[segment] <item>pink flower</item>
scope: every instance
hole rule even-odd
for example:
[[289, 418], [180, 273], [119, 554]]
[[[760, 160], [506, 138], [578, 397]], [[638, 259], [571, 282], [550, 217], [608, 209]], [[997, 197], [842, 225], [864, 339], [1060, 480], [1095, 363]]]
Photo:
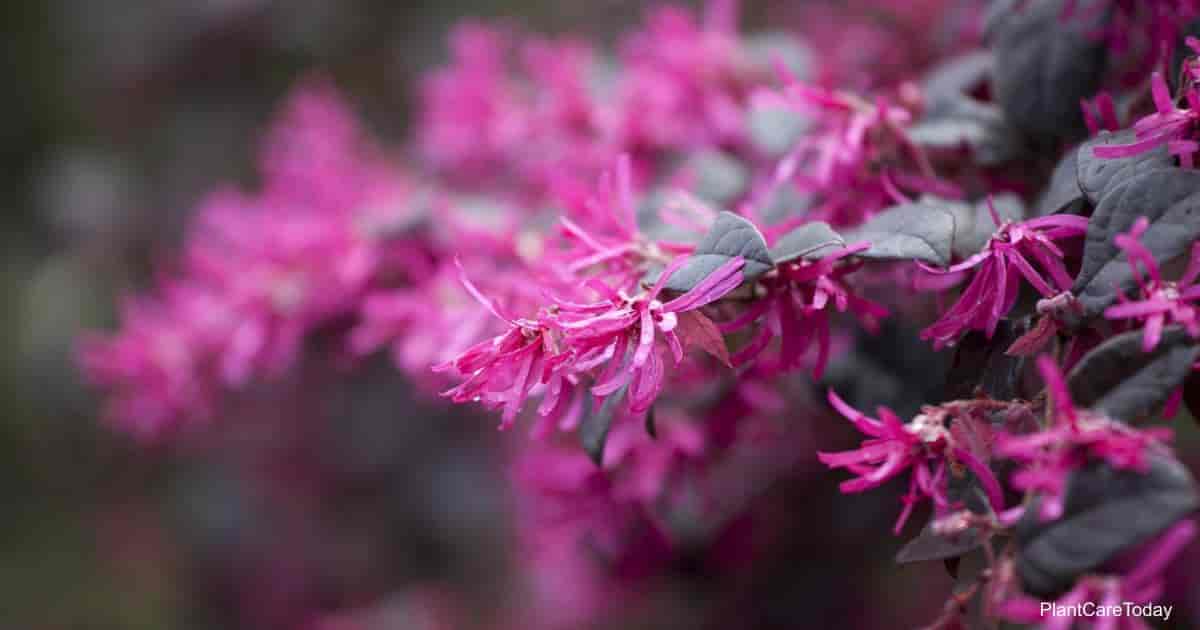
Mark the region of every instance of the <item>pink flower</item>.
[[859, 477], [840, 483], [841, 492], [856, 493], [875, 488], [908, 470], [912, 471], [908, 493], [902, 499], [904, 507], [894, 527], [894, 532], [899, 534], [916, 503], [925, 498], [932, 499], [937, 514], [944, 514], [955, 508], [947, 494], [947, 464], [952, 475], [960, 463], [973, 472], [987, 495], [992, 511], [1003, 511], [1003, 495], [999, 484], [988, 466], [966, 444], [961, 444], [946, 423], [956, 410], [928, 406], [907, 425], [887, 407], [878, 407], [879, 419], [871, 418], [850, 407], [831, 390], [827, 397], [835, 409], [861, 432], [871, 437], [857, 450], [835, 453], [818, 452], [818, 460], [832, 468], [845, 468]]
[[[1011, 309], [1017, 300], [1023, 277], [1045, 298], [1051, 298], [1072, 287], [1072, 279], [1063, 262], [1065, 254], [1056, 242], [1085, 235], [1088, 221], [1085, 217], [1066, 215], [1052, 215], [1019, 222], [1002, 222], [989, 204], [997, 229], [982, 252], [944, 270], [922, 267], [932, 273], [956, 273], [976, 268], [973, 278], [956, 303], [936, 322], [921, 332], [922, 339], [932, 340], [937, 349], [954, 344], [959, 336], [970, 330], [981, 330], [991, 339], [999, 322]], [[1031, 260], [1041, 267], [1041, 273], [1034, 267]], [[1043, 274], [1051, 276], [1048, 282]]]
[[1097, 146], [1092, 150], [1097, 158], [1123, 158], [1143, 153], [1159, 146], [1167, 146], [1170, 153], [1179, 157], [1183, 167], [1193, 168], [1193, 155], [1200, 150], [1200, 145], [1193, 138], [1200, 115], [1200, 95], [1195, 88], [1188, 88], [1184, 95], [1189, 107], [1184, 110], [1176, 107], [1167, 83], [1157, 71], [1151, 78], [1152, 95], [1157, 111], [1141, 119], [1134, 124], [1136, 141], [1130, 144]]
[[267, 134], [262, 153], [263, 191], [252, 192], [220, 188], [205, 199], [187, 231], [184, 253], [175, 273], [161, 279], [155, 296], [133, 302], [123, 312], [122, 330], [106, 340], [90, 340], [80, 358], [94, 382], [114, 391], [109, 420], [142, 436], [155, 436], [168, 429], [209, 415], [222, 388], [241, 388], [256, 378], [278, 376], [293, 366], [308, 334], [357, 310], [361, 297], [385, 261], [383, 239], [413, 216], [407, 181], [368, 143], [346, 106], [327, 82], [314, 81], [298, 87]]
[[1173, 433], [1167, 428], [1137, 429], [1089, 410], [1076, 410], [1059, 368], [1047, 354], [1038, 358], [1038, 365], [1054, 408], [1052, 421], [1048, 427], [1032, 433], [1017, 435], [999, 431], [994, 448], [996, 455], [1017, 460], [1023, 466], [1012, 475], [1011, 484], [1019, 490], [1039, 492], [1042, 496], [1041, 517], [1047, 521], [1062, 515], [1065, 486], [1070, 474], [1094, 459], [1103, 460], [1115, 469], [1147, 470], [1149, 453], [1166, 452], [1165, 443], [1171, 440]]
[[734, 364], [741, 365], [758, 358], [775, 337], [780, 340], [779, 369], [790, 369], [799, 366], [809, 349], [816, 343], [817, 352], [812, 371], [814, 379], [820, 379], [831, 354], [830, 310], [855, 313], [867, 328], [873, 330], [888, 313], [886, 308], [859, 296], [846, 281], [846, 277], [861, 267], [861, 262], [846, 263], [846, 259], [867, 247], [866, 242], [844, 248], [816, 261], [798, 260], [777, 266], [777, 273], [766, 276], [759, 282], [767, 289], [767, 295], [736, 318], [721, 325], [721, 331], [730, 333], [758, 323], [757, 335], [733, 357]]
[[684, 358], [684, 348], [675, 330], [678, 323], [678, 314], [698, 309], [721, 298], [742, 283], [743, 258], [735, 257], [717, 268], [688, 292], [663, 304], [657, 299], [666, 282], [687, 260], [681, 258], [669, 265], [649, 292], [635, 298], [618, 295], [603, 302], [564, 308], [559, 318], [568, 343], [578, 350], [581, 362], [589, 353], [598, 352], [607, 359], [607, 365], [597, 376], [591, 392], [602, 399], [628, 384], [630, 408], [637, 413], [647, 411], [662, 389], [664, 375], [663, 362], [655, 343], [657, 332], [661, 334], [677, 364]]
[[493, 315], [509, 325], [504, 333], [472, 346], [449, 362], [433, 366], [435, 372], [452, 370], [467, 377], [465, 381], [441, 394], [456, 402], [478, 401], [491, 408], [504, 406], [501, 429], [510, 427], [530, 392], [538, 384], [546, 381], [552, 373], [571, 359], [570, 355], [559, 352], [559, 334], [553, 323], [543, 320], [514, 319], [504, 314], [493, 301], [482, 295], [458, 263], [460, 280], [468, 292]]
[[1181, 278], [1177, 281], [1165, 281], [1153, 255], [1139, 240], [1149, 226], [1149, 220], [1145, 217], [1140, 217], [1127, 233], [1118, 234], [1114, 239], [1118, 247], [1124, 251], [1139, 287], [1139, 300], [1130, 300], [1122, 294], [1117, 295], [1121, 303], [1110, 307], [1103, 312], [1107, 319], [1128, 319], [1140, 321], [1144, 327], [1143, 351], [1150, 352], [1159, 344], [1164, 326], [1174, 324], [1182, 325], [1191, 337], [1200, 339], [1200, 308], [1193, 302], [1200, 299], [1200, 285], [1195, 282], [1200, 273], [1200, 243], [1193, 244], [1189, 263]]

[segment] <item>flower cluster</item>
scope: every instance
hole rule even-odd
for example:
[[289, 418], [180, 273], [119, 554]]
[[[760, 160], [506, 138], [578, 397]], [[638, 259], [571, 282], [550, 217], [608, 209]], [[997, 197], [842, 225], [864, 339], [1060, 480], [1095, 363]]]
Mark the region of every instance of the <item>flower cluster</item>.
[[306, 337], [358, 308], [358, 302], [375, 276], [391, 269], [386, 251], [396, 229], [413, 220], [412, 185], [363, 135], [350, 111], [327, 82], [317, 81], [298, 90], [266, 137], [262, 158], [264, 185], [258, 194], [223, 189], [208, 196], [194, 218], [178, 271], [164, 278], [158, 296], [130, 298], [123, 311], [124, 329], [111, 338], [91, 337], [83, 344], [81, 360], [90, 381], [113, 392], [107, 416], [111, 422], [149, 440], [208, 419], [220, 389], [243, 387], [254, 379], [282, 374], [294, 363]]

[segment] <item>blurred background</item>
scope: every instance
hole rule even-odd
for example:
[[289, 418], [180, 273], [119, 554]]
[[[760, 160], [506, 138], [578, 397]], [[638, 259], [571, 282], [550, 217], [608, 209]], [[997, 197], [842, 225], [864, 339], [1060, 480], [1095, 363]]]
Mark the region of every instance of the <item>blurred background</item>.
[[[221, 427], [202, 444], [168, 451], [137, 446], [96, 422], [97, 399], [83, 387], [73, 364], [72, 343], [82, 330], [112, 328], [116, 297], [151, 284], [151, 268], [176, 250], [189, 211], [205, 192], [222, 183], [254, 184], [252, 164], [258, 133], [294, 81], [316, 72], [333, 78], [384, 143], [401, 143], [419, 74], [444, 58], [447, 28], [462, 17], [503, 18], [535, 31], [581, 33], [606, 41], [639, 18], [646, 4], [629, 0], [443, 0], [433, 3], [374, 0], [13, 0], [0, 4], [9, 97], [0, 100], [0, 205], [0, 477], [0, 628], [284, 629], [479, 627], [521, 602], [511, 594], [507, 551], [512, 528], [502, 442], [520, 437], [493, 432], [494, 419], [452, 412], [410, 392], [401, 378], [381, 360], [351, 374], [313, 358], [287, 377], [229, 401]], [[604, 627], [909, 627], [934, 618], [953, 583], [940, 564], [897, 567], [890, 560], [903, 540], [886, 536], [895, 515], [897, 488], [869, 498], [838, 499], [835, 476], [816, 473], [809, 453], [794, 479], [774, 484], [754, 506], [773, 524], [771, 554], [735, 576], [684, 556], [648, 611], [615, 611]], [[889, 331], [885, 340], [913, 339], [913, 348], [888, 342], [870, 350], [879, 388], [870, 401], [913, 409], [926, 389], [938, 386], [945, 359], [933, 356], [911, 331]], [[743, 2], [745, 28], [788, 19], [787, 9], [761, 0]], [[821, 431], [851, 439], [849, 429], [832, 420]], [[462, 611], [449, 626], [439, 621], [446, 606]]]

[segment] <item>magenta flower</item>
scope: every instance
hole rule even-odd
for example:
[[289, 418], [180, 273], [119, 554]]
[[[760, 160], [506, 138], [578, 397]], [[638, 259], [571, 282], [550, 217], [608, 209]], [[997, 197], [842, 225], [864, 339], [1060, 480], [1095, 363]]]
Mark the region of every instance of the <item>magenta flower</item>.
[[1194, 302], [1200, 299], [1200, 285], [1195, 282], [1200, 273], [1200, 243], [1193, 244], [1189, 263], [1181, 278], [1177, 281], [1165, 281], [1152, 253], [1139, 240], [1149, 226], [1149, 220], [1145, 217], [1140, 217], [1127, 233], [1118, 234], [1114, 239], [1118, 247], [1124, 251], [1139, 287], [1139, 299], [1131, 300], [1121, 294], [1117, 295], [1121, 303], [1110, 307], [1104, 311], [1105, 318], [1117, 320], [1123, 319], [1140, 321], [1144, 328], [1143, 351], [1152, 351], [1160, 341], [1164, 326], [1171, 324], [1181, 325], [1192, 338], [1200, 338], [1200, 309]]
[[947, 495], [947, 463], [953, 475], [959, 464], [964, 465], [975, 474], [986, 494], [994, 512], [1003, 511], [1003, 496], [1000, 485], [988, 466], [966, 444], [962, 444], [946, 423], [955, 412], [945, 408], [926, 406], [910, 423], [904, 424], [896, 414], [886, 407], [878, 407], [879, 419], [871, 418], [852, 408], [830, 390], [828, 398], [835, 409], [861, 432], [869, 436], [859, 449], [836, 453], [818, 452], [818, 460], [832, 468], [845, 468], [859, 477], [840, 483], [840, 489], [845, 493], [857, 493], [878, 487], [888, 480], [911, 469], [910, 488], [902, 500], [904, 507], [894, 527], [895, 534], [900, 532], [917, 502], [927, 498], [932, 500], [937, 514], [944, 514], [956, 508]]
[[559, 333], [553, 323], [544, 320], [514, 319], [503, 313], [497, 304], [482, 294], [470, 280], [459, 263], [460, 280], [467, 291], [494, 316], [508, 325], [507, 331], [473, 346], [450, 361], [433, 366], [434, 372], [453, 371], [468, 378], [461, 383], [441, 394], [458, 403], [477, 401], [490, 408], [504, 407], [501, 430], [511, 426], [532, 389], [537, 385], [548, 380], [549, 376], [571, 359], [570, 355], [559, 352]]
[[[1045, 298], [1051, 298], [1071, 288], [1072, 279], [1063, 261], [1065, 253], [1056, 243], [1061, 240], [1079, 237], [1086, 233], [1088, 218], [1069, 215], [1052, 215], [1019, 222], [1002, 222], [989, 204], [997, 229], [982, 252], [944, 270], [933, 269], [919, 263], [927, 271], [934, 273], [956, 273], [975, 268], [973, 278], [956, 303], [936, 322], [921, 332], [921, 339], [932, 340], [935, 348], [952, 346], [963, 333], [970, 330], [981, 330], [991, 339], [999, 322], [1011, 309], [1017, 300], [1024, 278]], [[1034, 261], [1041, 268], [1041, 272], [1033, 266]], [[1042, 274], [1049, 274], [1049, 282]]]
[[717, 268], [688, 292], [665, 303], [657, 299], [669, 277], [683, 265], [686, 259], [679, 258], [666, 268], [649, 292], [632, 299], [620, 295], [603, 302], [580, 305], [564, 305], [558, 319], [565, 332], [566, 342], [578, 351], [581, 362], [587, 363], [586, 356], [598, 354], [608, 363], [596, 379], [591, 391], [598, 397], [606, 397], [629, 383], [629, 406], [634, 413], [646, 412], [660, 393], [664, 376], [663, 364], [655, 345], [656, 331], [661, 333], [677, 364], [684, 358], [684, 347], [675, 331], [680, 313], [696, 310], [719, 299], [741, 284], [744, 259], [736, 256]]
[[1048, 427], [1032, 433], [1016, 435], [1001, 431], [997, 433], [994, 449], [998, 456], [1014, 459], [1023, 465], [1011, 477], [1011, 484], [1019, 490], [1039, 492], [1042, 497], [1040, 517], [1051, 521], [1062, 514], [1065, 488], [1068, 476], [1094, 459], [1102, 459], [1115, 469], [1147, 470], [1149, 453], [1166, 452], [1166, 443], [1172, 439], [1173, 431], [1163, 427], [1137, 429], [1089, 410], [1076, 409], [1059, 368], [1047, 354], [1038, 358], [1038, 365], [1054, 407], [1053, 419]]
[[888, 315], [887, 308], [859, 296], [846, 281], [846, 276], [861, 268], [862, 262], [847, 263], [846, 259], [867, 247], [867, 243], [860, 243], [830, 254], [817, 261], [797, 260], [777, 266], [775, 274], [764, 277], [760, 282], [767, 289], [767, 295], [733, 320], [720, 324], [723, 332], [734, 332], [758, 323], [756, 336], [732, 358], [735, 365], [742, 365], [758, 358], [774, 339], [779, 338], [780, 344], [778, 368], [784, 370], [798, 367], [814, 343], [817, 349], [812, 371], [814, 379], [820, 379], [829, 360], [831, 352], [830, 311], [854, 313], [869, 330], [875, 330], [879, 320]]
[[1195, 88], [1188, 88], [1184, 95], [1188, 105], [1185, 109], [1177, 108], [1166, 81], [1157, 71], [1151, 78], [1152, 97], [1157, 111], [1137, 121], [1134, 125], [1136, 141], [1130, 144], [1097, 146], [1092, 150], [1097, 158], [1122, 158], [1140, 154], [1159, 146], [1167, 146], [1170, 153], [1179, 157], [1182, 166], [1191, 169], [1194, 165], [1194, 154], [1200, 150], [1200, 146], [1194, 138], [1197, 123], [1200, 119], [1200, 95]]

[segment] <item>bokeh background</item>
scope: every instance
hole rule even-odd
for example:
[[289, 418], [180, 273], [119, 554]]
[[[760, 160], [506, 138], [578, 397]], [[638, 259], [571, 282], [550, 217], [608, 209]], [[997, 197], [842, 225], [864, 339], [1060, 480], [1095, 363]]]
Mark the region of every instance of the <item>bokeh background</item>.
[[[7, 96], [0, 103], [0, 425], [0, 627], [41, 629], [432, 628], [443, 607], [457, 610], [454, 626], [481, 627], [522, 602], [513, 593], [507, 555], [513, 525], [503, 464], [506, 436], [492, 430], [495, 420], [452, 411], [412, 392], [384, 360], [351, 372], [313, 358], [287, 377], [230, 400], [219, 428], [199, 444], [167, 450], [137, 446], [96, 422], [97, 399], [84, 388], [73, 365], [72, 344], [82, 330], [112, 327], [117, 296], [149, 285], [153, 267], [171, 259], [190, 209], [205, 192], [222, 183], [253, 184], [252, 161], [259, 131], [294, 81], [317, 72], [333, 79], [384, 143], [399, 144], [404, 136], [418, 76], [445, 57], [444, 37], [451, 24], [465, 17], [508, 19], [532, 31], [581, 33], [605, 41], [640, 18], [646, 4], [629, 0], [291, 0], [14, 0], [0, 4]], [[806, 453], [791, 476], [764, 489], [752, 510], [772, 525], [770, 550], [750, 570], [731, 575], [685, 553], [669, 576], [655, 585], [646, 610], [614, 610], [604, 627], [911, 627], [936, 615], [953, 582], [940, 564], [897, 567], [890, 560], [903, 540], [888, 537], [898, 488], [869, 497], [838, 498], [835, 475], [825, 474]], [[935, 356], [909, 331], [888, 330], [865, 351], [872, 389], [858, 398], [913, 410], [925, 393], [941, 386], [947, 358]], [[785, 24], [793, 15], [786, 3], [743, 2], [746, 28]], [[854, 440], [848, 429], [833, 419], [814, 430], [842, 447]]]

